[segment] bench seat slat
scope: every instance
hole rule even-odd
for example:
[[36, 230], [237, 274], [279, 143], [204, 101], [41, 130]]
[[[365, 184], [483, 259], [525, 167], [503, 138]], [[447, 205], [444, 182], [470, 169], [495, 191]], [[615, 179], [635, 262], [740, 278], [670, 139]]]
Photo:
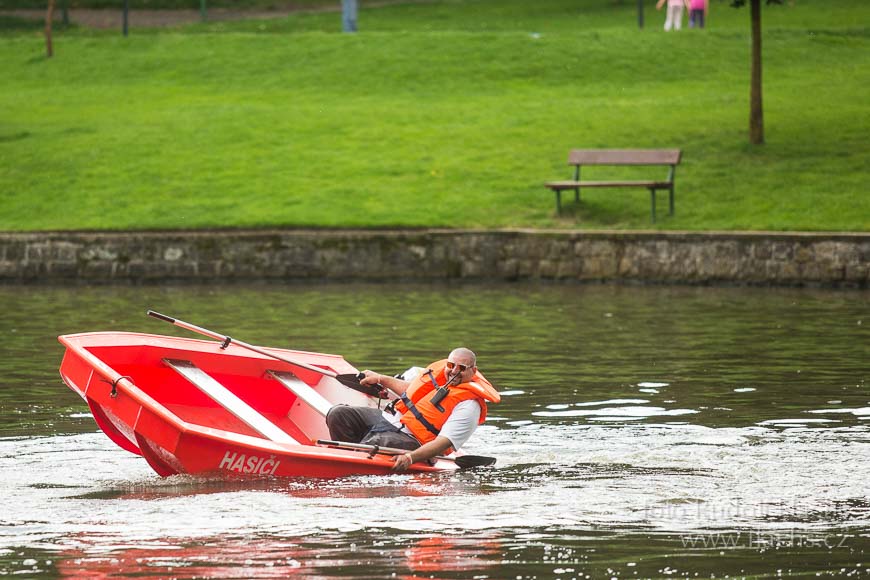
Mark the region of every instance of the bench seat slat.
[[667, 181], [558, 181], [556, 182], [549, 182], [544, 185], [551, 189], [572, 189], [578, 187], [643, 187], [666, 188], [670, 187], [671, 182]]

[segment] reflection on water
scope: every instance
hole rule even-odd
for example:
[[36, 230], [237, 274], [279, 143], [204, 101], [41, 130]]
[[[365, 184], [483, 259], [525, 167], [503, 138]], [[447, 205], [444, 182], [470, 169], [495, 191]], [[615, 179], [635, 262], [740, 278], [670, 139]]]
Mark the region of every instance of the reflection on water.
[[[867, 574], [870, 525], [867, 480], [870, 437], [868, 302], [867, 293], [756, 289], [520, 285], [484, 286], [298, 286], [121, 288], [0, 288], [0, 470], [4, 492], [0, 512], [0, 572], [77, 576], [278, 577], [294, 572], [323, 577], [556, 577], [742, 576], [791, 571], [806, 574]], [[467, 344], [478, 352], [482, 369], [505, 394], [466, 450], [500, 458], [496, 468], [451, 474], [249, 481], [156, 476], [141, 459], [119, 449], [99, 433], [81, 400], [61, 384], [57, 371], [62, 353], [57, 334], [95, 330], [124, 330], [181, 335], [185, 332], [143, 316], [150, 307], [253, 343], [344, 354], [355, 366], [393, 372], [442, 357], [452, 345]]]
[[120, 569], [128, 576], [234, 577], [282, 578], [292, 575], [316, 575], [320, 577], [347, 577], [364, 568], [370, 577], [388, 577], [397, 572], [402, 574], [459, 573], [496, 566], [501, 550], [498, 540], [484, 537], [469, 539], [442, 535], [413, 540], [388, 537], [373, 541], [362, 535], [349, 538], [325, 535], [315, 543], [304, 537], [279, 539], [271, 537], [245, 538], [206, 538], [167, 542], [158, 541], [148, 545], [113, 550], [110, 554], [96, 555], [88, 545], [94, 539], [82, 536], [79, 543], [82, 547], [60, 554], [56, 569], [62, 575], [81, 576], [86, 570], [88, 577], [115, 577]]

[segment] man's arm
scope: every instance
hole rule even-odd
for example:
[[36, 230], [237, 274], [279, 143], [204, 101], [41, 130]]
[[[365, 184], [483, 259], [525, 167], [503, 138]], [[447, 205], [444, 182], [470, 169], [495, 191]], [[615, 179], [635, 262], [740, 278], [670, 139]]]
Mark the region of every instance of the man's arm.
[[412, 451], [396, 457], [395, 465], [392, 470], [400, 471], [404, 471], [414, 463], [427, 460], [441, 454], [452, 446], [452, 442], [446, 437], [438, 435], [435, 439]]
[[393, 470], [403, 470], [408, 468], [412, 463], [427, 460], [443, 453], [449, 448], [459, 449], [470, 437], [477, 427], [481, 411], [479, 403], [474, 400], [468, 400], [459, 403], [455, 408], [441, 429], [441, 434], [432, 441], [423, 445], [414, 451], [398, 456]]
[[362, 372], [365, 374], [365, 378], [360, 380], [360, 384], [368, 386], [379, 384], [389, 389], [398, 395], [404, 394], [411, 383], [396, 378], [380, 374], [370, 370], [366, 370]]

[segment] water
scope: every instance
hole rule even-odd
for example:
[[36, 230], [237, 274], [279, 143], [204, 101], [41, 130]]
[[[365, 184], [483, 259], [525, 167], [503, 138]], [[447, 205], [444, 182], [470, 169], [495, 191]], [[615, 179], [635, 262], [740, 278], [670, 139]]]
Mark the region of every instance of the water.
[[[867, 293], [769, 289], [530, 285], [415, 285], [396, 289], [382, 285], [215, 286], [211, 287], [0, 287], [0, 573], [39, 576], [282, 577], [294, 572], [321, 577], [508, 578], [818, 576], [870, 576], [870, 388], [870, 301]], [[472, 453], [498, 456], [497, 468], [451, 474], [252, 481], [156, 476], [142, 459], [119, 449], [97, 430], [83, 402], [61, 383], [57, 371], [62, 355], [57, 334], [96, 330], [126, 330], [190, 336], [183, 331], [145, 316], [148, 307], [252, 343], [342, 354], [355, 366], [393, 372], [443, 357], [452, 345], [465, 344], [478, 351], [480, 368], [506, 395], [465, 449]]]

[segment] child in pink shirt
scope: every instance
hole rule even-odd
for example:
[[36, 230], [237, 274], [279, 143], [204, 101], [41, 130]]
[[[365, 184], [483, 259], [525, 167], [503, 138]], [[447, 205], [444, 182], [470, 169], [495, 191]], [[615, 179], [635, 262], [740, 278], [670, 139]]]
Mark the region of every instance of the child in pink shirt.
[[694, 28], [697, 24], [697, 28], [704, 28], [705, 22], [705, 18], [708, 8], [708, 0], [687, 0], [686, 3], [689, 10], [689, 24], [690, 28]]

